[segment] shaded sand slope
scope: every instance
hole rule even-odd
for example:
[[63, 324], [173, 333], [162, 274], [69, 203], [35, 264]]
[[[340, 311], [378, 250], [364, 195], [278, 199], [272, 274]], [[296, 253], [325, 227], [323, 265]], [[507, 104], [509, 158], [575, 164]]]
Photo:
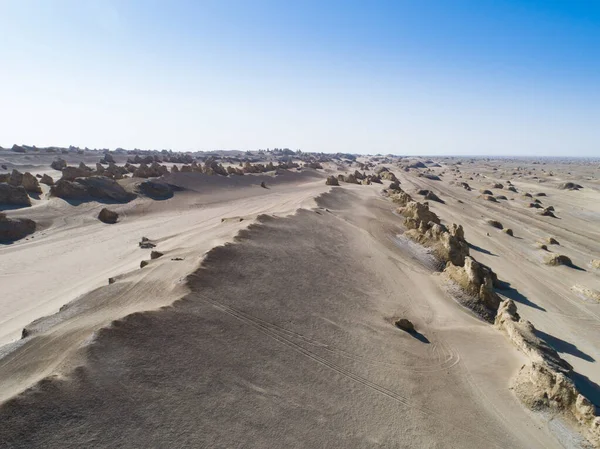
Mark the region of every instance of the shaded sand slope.
[[[206, 251], [233, 238], [238, 230], [246, 226], [260, 213], [290, 214], [300, 207], [314, 205], [314, 197], [328, 189], [323, 182], [298, 182], [271, 189], [249, 188], [244, 199], [218, 201], [221, 191], [214, 189], [204, 195], [182, 192], [168, 201], [140, 201], [123, 207], [122, 222], [112, 225], [104, 225], [94, 218], [94, 208], [102, 207], [95, 202], [75, 207], [61, 204], [61, 211], [68, 211], [73, 215], [63, 220], [58, 218], [46, 235], [32, 241], [0, 248], [5, 257], [0, 258], [7, 271], [12, 273], [11, 282], [2, 288], [11, 294], [1, 297], [1, 307], [12, 312], [4, 315], [3, 331], [12, 328], [19, 336], [23, 327], [27, 327], [28, 337], [0, 349], [0, 401], [10, 397], [51, 373], [74, 365], [73, 355], [76, 349], [90, 339], [94, 331], [128, 314], [160, 307], [171, 303], [188, 292], [184, 277], [196, 269]], [[150, 250], [139, 249], [138, 243], [143, 235], [151, 238], [165, 255], [140, 270], [140, 261], [150, 259]], [[60, 307], [62, 311], [30, 323], [45, 314], [56, 312]], [[108, 277], [115, 277], [116, 283], [108, 285]]]
[[[559, 447], [508, 391], [507, 384], [523, 360], [502, 335], [451, 301], [437, 286], [439, 276], [414, 263], [413, 255], [396, 246], [389, 232], [399, 221], [384, 200], [373, 198], [376, 188], [353, 186], [326, 195], [319, 202], [329, 209], [301, 210], [292, 218], [259, 217], [258, 223], [241, 232], [235, 242], [209, 251], [200, 269], [188, 277], [186, 298], [158, 311], [135, 313], [99, 331], [89, 344], [80, 348], [77, 369], [46, 380], [0, 407], [0, 439], [7, 448], [98, 447], [353, 447], [506, 448]], [[420, 333], [411, 335], [395, 328], [391, 322], [394, 316], [410, 317]]]

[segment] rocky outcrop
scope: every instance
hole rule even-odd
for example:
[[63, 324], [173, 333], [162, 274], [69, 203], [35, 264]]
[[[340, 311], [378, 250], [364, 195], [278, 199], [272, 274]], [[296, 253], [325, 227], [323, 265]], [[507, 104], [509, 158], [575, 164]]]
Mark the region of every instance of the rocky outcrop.
[[54, 181], [52, 177], [46, 174], [43, 174], [39, 182], [46, 185], [51, 186], [54, 184]]
[[18, 218], [8, 218], [5, 214], [0, 212], [0, 242], [5, 243], [15, 241], [35, 232], [36, 228], [36, 224], [32, 219]]
[[24, 172], [22, 179], [22, 185], [28, 193], [35, 193], [39, 194], [43, 192], [36, 177], [29, 172]]
[[562, 190], [578, 190], [582, 188], [584, 188], [580, 185], [572, 182], [567, 182], [559, 185], [558, 188]]
[[69, 181], [73, 181], [77, 178], [81, 178], [85, 177], [92, 176], [92, 172], [93, 171], [78, 167], [68, 166], [62, 170], [62, 175], [61, 180]]
[[169, 184], [155, 180], [146, 180], [137, 185], [137, 190], [144, 195], [154, 199], [165, 199], [173, 197], [173, 188]]
[[31, 206], [31, 201], [24, 187], [20, 186], [14, 186], [7, 183], [0, 183], [0, 204], [22, 206]]
[[441, 199], [433, 192], [429, 190], [423, 189], [422, 189], [417, 192], [419, 195], [423, 195], [426, 200], [438, 202], [444, 204], [445, 202]]
[[529, 361], [523, 366], [513, 382], [513, 388], [517, 396], [530, 408], [534, 410], [549, 410], [555, 413], [561, 413], [578, 423], [590, 442], [596, 446], [600, 446], [600, 419], [596, 414], [595, 406], [579, 392], [571, 378], [572, 368], [570, 364], [561, 358], [557, 352], [545, 342], [536, 336], [535, 328], [529, 321], [521, 319], [517, 312], [517, 308], [512, 300], [504, 300], [500, 306], [495, 321], [495, 327], [502, 331], [515, 346], [528, 357]]
[[355, 175], [351, 174], [348, 175], [344, 177], [344, 182], [354, 184], [359, 184], [359, 182]]
[[136, 196], [128, 192], [120, 185], [116, 181], [106, 177], [93, 176], [86, 178], [78, 178], [74, 181], [60, 180], [51, 187], [50, 192], [51, 195], [65, 199], [78, 200], [92, 199], [101, 200], [109, 200], [119, 202], [128, 202]]
[[581, 285], [575, 285], [570, 289], [577, 293], [595, 301], [600, 302], [600, 291], [591, 289], [583, 286]]
[[23, 185], [22, 184], [23, 178], [23, 174], [18, 171], [19, 170], [13, 169], [8, 179], [8, 184], [9, 184], [15, 187]]
[[398, 181], [397, 177], [396, 176], [393, 172], [388, 171], [384, 171], [379, 174], [381, 180], [386, 180], [394, 182]]
[[414, 325], [410, 320], [403, 318], [395, 321], [394, 324], [398, 328], [407, 332], [414, 332], [415, 328], [414, 329]]
[[466, 292], [474, 297], [477, 301], [466, 304], [485, 318], [491, 321], [495, 316], [500, 304], [500, 298], [495, 291], [494, 285], [498, 283], [497, 277], [493, 271], [488, 267], [478, 262], [470, 256], [466, 256], [463, 266], [458, 266], [450, 262], [447, 265], [444, 271], [445, 275], [455, 282]]
[[149, 166], [144, 163], [140, 163], [139, 167], [133, 172], [133, 177], [143, 178], [158, 177], [169, 174], [168, 167], [158, 164], [157, 162], [154, 162]]
[[67, 167], [67, 165], [66, 161], [61, 158], [58, 158], [58, 159], [54, 161], [51, 163], [51, 167], [52, 169], [60, 171]]
[[117, 212], [112, 211], [106, 208], [103, 208], [100, 212], [98, 216], [98, 219], [102, 222], [108, 224], [115, 224], [117, 221], [119, 216]]
[[572, 262], [570, 258], [564, 255], [555, 254], [551, 254], [545, 258], [544, 263], [551, 266], [560, 266], [558, 265], [572, 266]]
[[326, 180], [326, 185], [335, 186], [339, 186], [339, 184], [338, 179], [334, 176], [328, 176]]
[[503, 225], [499, 221], [490, 219], [486, 220], [487, 224], [491, 226], [501, 230], [503, 229]]

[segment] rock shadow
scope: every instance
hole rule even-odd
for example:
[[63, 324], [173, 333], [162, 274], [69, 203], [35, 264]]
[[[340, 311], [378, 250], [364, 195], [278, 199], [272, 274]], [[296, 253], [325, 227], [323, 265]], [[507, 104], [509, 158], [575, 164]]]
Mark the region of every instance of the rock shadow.
[[500, 285], [498, 288], [499, 292], [504, 296], [516, 302], [533, 308], [541, 311], [546, 312], [546, 309], [529, 300], [526, 296], [521, 293], [516, 289], [512, 287], [510, 283], [505, 281], [499, 281]]
[[558, 352], [572, 355], [586, 361], [591, 362], [595, 362], [594, 358], [577, 348], [577, 346], [564, 340], [554, 336], [546, 333], [536, 328], [535, 333], [538, 337], [542, 339], [551, 346]]
[[599, 385], [587, 377], [583, 375], [576, 372], [571, 372], [570, 377], [576, 386], [580, 393], [596, 406], [598, 408], [600, 408], [600, 385]]
[[484, 254], [496, 257], [498, 257], [499, 256], [486, 249], [480, 247], [471, 243], [468, 243], [469, 248]]

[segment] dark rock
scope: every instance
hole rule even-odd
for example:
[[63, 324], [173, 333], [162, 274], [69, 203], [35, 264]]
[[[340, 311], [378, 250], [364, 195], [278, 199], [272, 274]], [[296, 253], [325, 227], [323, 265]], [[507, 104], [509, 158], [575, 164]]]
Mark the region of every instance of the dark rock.
[[109, 224], [113, 224], [117, 222], [119, 214], [106, 208], [103, 208], [100, 212], [98, 216], [98, 219], [104, 223]]
[[29, 172], [23, 173], [22, 181], [22, 185], [27, 192], [34, 193], [42, 193], [42, 190], [36, 177]]
[[326, 185], [335, 186], [339, 186], [339, 184], [338, 179], [334, 176], [328, 176], [326, 180]]
[[0, 183], [0, 204], [23, 206], [31, 206], [31, 201], [24, 187], [20, 186], [13, 186], [9, 184], [5, 183]]
[[106, 177], [96, 176], [92, 176], [87, 178], [78, 178], [74, 181], [59, 180], [50, 190], [51, 195], [66, 199], [83, 199], [90, 198], [104, 200], [111, 200], [117, 202], [127, 202], [135, 198], [135, 195], [127, 191], [120, 185], [116, 181]]
[[66, 161], [61, 158], [59, 158], [51, 163], [51, 167], [52, 169], [60, 171], [67, 167], [67, 165]]
[[156, 199], [165, 199], [169, 198], [173, 196], [173, 188], [167, 183], [155, 180], [147, 180], [140, 183], [137, 188], [141, 193], [151, 198]]
[[16, 241], [36, 231], [36, 224], [32, 219], [18, 218], [13, 219], [6, 217], [5, 213], [0, 213], [0, 242], [7, 242]]
[[150, 257], [152, 260], [157, 259], [163, 256], [165, 254], [159, 251], [152, 251]]
[[394, 322], [395, 326], [407, 332], [412, 332], [414, 331], [414, 327], [413, 323], [409, 320], [404, 318], [397, 320]]
[[39, 182], [46, 185], [50, 186], [54, 185], [54, 181], [52, 177], [46, 174], [43, 174]]

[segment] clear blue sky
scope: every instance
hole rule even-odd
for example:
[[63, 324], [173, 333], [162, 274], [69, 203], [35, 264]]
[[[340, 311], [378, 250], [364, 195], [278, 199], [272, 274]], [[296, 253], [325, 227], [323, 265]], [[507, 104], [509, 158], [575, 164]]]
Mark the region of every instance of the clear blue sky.
[[178, 150], [249, 149], [282, 146], [309, 151], [417, 154], [451, 154], [600, 156], [600, 1], [454, 0], [339, 1], [285, 0], [205, 1], [63, 0], [0, 0], [0, 145], [22, 144], [171, 149]]

